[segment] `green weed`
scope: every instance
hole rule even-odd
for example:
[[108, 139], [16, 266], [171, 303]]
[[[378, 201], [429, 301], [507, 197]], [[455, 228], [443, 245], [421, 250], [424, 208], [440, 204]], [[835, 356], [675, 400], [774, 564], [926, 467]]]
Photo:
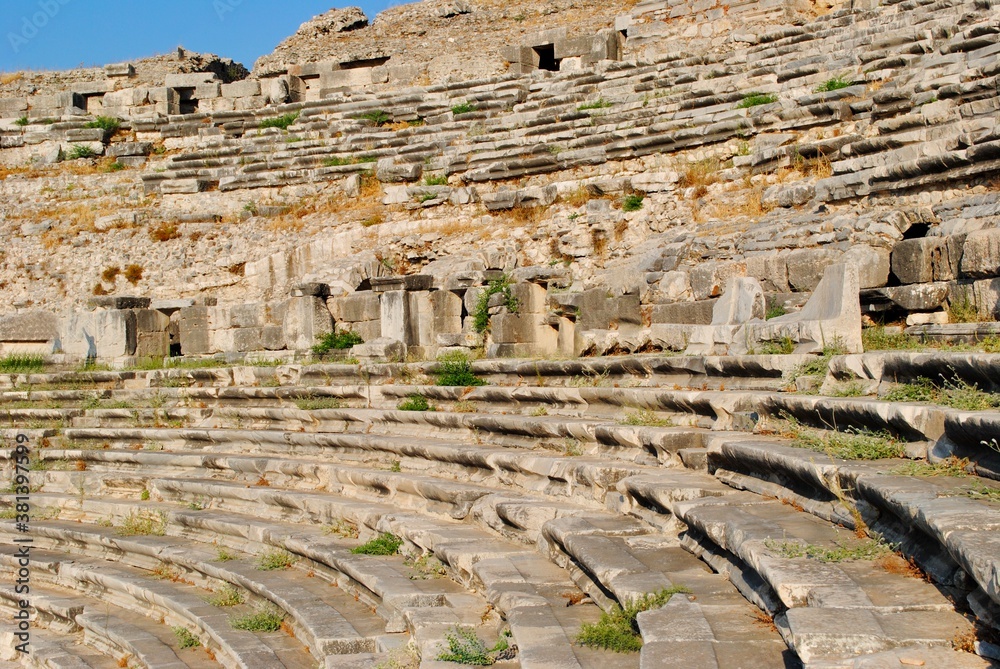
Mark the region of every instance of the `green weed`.
[[180, 649], [196, 648], [201, 646], [201, 642], [192, 632], [185, 628], [180, 626], [172, 628], [178, 643]]
[[637, 652], [641, 649], [642, 641], [636, 620], [638, 614], [644, 611], [659, 608], [667, 604], [673, 595], [688, 592], [686, 588], [675, 586], [655, 593], [646, 594], [641, 598], [622, 607], [615, 604], [611, 611], [602, 613], [600, 620], [595, 623], [583, 625], [577, 639], [578, 644], [606, 649], [621, 653]]
[[397, 405], [397, 409], [401, 411], [412, 411], [423, 412], [433, 410], [426, 398], [418, 394], [411, 394]]
[[778, 541], [769, 538], [765, 543], [765, 547], [780, 557], [788, 559], [792, 559], [805, 557], [827, 563], [864, 560], [875, 560], [893, 553], [893, 548], [880, 539], [869, 539], [852, 546], [846, 546], [838, 545], [833, 548], [829, 548], [796, 542]]
[[271, 571], [288, 569], [295, 563], [296, 559], [292, 554], [282, 549], [269, 549], [257, 556], [256, 566], [258, 570], [265, 571]]
[[643, 208], [644, 196], [636, 194], [632, 194], [624, 197], [622, 201], [622, 210], [626, 212], [632, 212], [641, 210]]
[[754, 92], [746, 95], [736, 106], [738, 108], [750, 108], [756, 106], [770, 104], [778, 101], [777, 95], [771, 94], [766, 94]]
[[496, 645], [491, 648], [487, 648], [484, 642], [480, 640], [473, 629], [468, 627], [456, 626], [445, 634], [445, 638], [448, 644], [448, 649], [441, 652], [436, 659], [440, 661], [445, 661], [474, 666], [491, 666], [498, 660], [498, 656], [510, 647], [509, 632], [502, 634]]
[[511, 288], [512, 282], [509, 276], [505, 274], [499, 278], [489, 282], [485, 289], [479, 295], [473, 315], [473, 326], [476, 332], [485, 333], [489, 328], [489, 303], [493, 295], [500, 294], [505, 295], [505, 306], [511, 313], [516, 313], [518, 309], [517, 299], [512, 295]]
[[600, 97], [598, 100], [582, 104], [578, 107], [578, 111], [583, 111], [595, 109], [609, 108], [614, 104]]
[[309, 411], [314, 410], [335, 409], [339, 409], [343, 407], [343, 402], [341, 399], [332, 397], [315, 397], [307, 398], [303, 397], [294, 400], [297, 407], [301, 410], [305, 410]]
[[124, 517], [121, 523], [117, 528], [117, 533], [121, 536], [164, 536], [166, 527], [166, 515], [162, 512], [131, 511]]
[[246, 599], [245, 593], [230, 584], [224, 584], [221, 589], [208, 599], [209, 604], [218, 607], [232, 607], [244, 603]]
[[463, 114], [470, 113], [477, 111], [477, 107], [475, 105], [466, 102], [453, 106], [451, 110], [454, 115], [459, 115]]
[[851, 79], [848, 78], [848, 75], [841, 75], [829, 79], [818, 86], [814, 90], [818, 93], [834, 91], [849, 87], [853, 85]]
[[805, 429], [793, 422], [792, 432], [794, 446], [825, 453], [832, 457], [847, 460], [874, 460], [892, 458], [900, 458], [905, 456], [905, 447], [903, 443], [886, 431], [875, 431], [863, 430], [823, 432]]
[[355, 554], [386, 556], [397, 554], [403, 543], [402, 539], [390, 533], [384, 533], [379, 536], [361, 545], [354, 548], [351, 552]]
[[98, 116], [92, 121], [86, 123], [84, 127], [90, 129], [102, 129], [106, 134], [110, 135], [118, 131], [120, 127], [120, 122], [117, 118], [105, 116]]
[[669, 427], [674, 425], [670, 418], [661, 418], [652, 411], [645, 409], [627, 412], [626, 415], [618, 420], [618, 424], [623, 425], [634, 426]]
[[439, 366], [437, 385], [442, 386], [464, 387], [481, 386], [486, 385], [486, 381], [478, 377], [473, 371], [471, 362], [464, 353], [457, 351], [440, 356], [438, 360]]
[[322, 355], [332, 350], [343, 350], [351, 348], [356, 345], [363, 344], [364, 340], [356, 333], [349, 331], [343, 331], [339, 332], [330, 332], [318, 338], [318, 343], [312, 347], [313, 354]]
[[70, 160], [91, 158], [97, 155], [95, 151], [86, 145], [78, 144], [74, 144], [67, 155]]
[[299, 116], [299, 112], [292, 112], [276, 117], [262, 120], [258, 125], [258, 129], [279, 128], [286, 131], [290, 126], [294, 124]]
[[387, 112], [383, 110], [373, 110], [359, 115], [355, 117], [359, 120], [364, 120], [369, 122], [376, 127], [381, 127], [388, 124], [392, 121], [392, 116]]
[[273, 605], [263, 605], [255, 608], [252, 613], [231, 617], [229, 621], [231, 626], [235, 629], [253, 632], [274, 632], [280, 629], [285, 617], [285, 613]]
[[971, 384], [957, 377], [951, 380], [944, 379], [940, 387], [926, 377], [919, 377], [915, 383], [899, 384], [890, 389], [882, 398], [888, 401], [903, 402], [928, 402], [966, 411], [988, 411], [1000, 406], [1000, 394], [990, 393], [980, 390], [976, 384]]
[[0, 373], [12, 373], [16, 374], [35, 373], [43, 371], [45, 364], [45, 360], [43, 356], [39, 355], [25, 355], [11, 354], [0, 358]]
[[438, 175], [436, 176], [429, 176], [425, 177], [425, 185], [430, 186], [444, 186], [448, 185], [448, 177], [444, 175]]

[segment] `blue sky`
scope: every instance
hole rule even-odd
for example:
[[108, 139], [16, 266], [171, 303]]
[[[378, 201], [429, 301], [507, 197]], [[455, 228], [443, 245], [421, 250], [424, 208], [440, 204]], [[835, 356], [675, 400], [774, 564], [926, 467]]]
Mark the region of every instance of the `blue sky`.
[[[281, 40], [290, 35], [305, 21], [334, 7], [332, 0], [68, 0], [0, 0], [0, 71], [66, 69], [81, 66], [95, 66], [169, 52], [179, 45], [193, 51], [214, 53], [242, 62], [250, 69], [258, 57], [270, 52]], [[380, 11], [397, 2], [387, 0], [343, 1], [343, 6], [360, 5], [370, 20]]]

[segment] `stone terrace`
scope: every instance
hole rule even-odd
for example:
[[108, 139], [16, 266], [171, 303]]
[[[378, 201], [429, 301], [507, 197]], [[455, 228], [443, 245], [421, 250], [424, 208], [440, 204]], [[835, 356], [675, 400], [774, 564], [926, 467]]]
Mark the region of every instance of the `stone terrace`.
[[[15, 375], [0, 378], [6, 440], [19, 431], [31, 436], [35, 607], [50, 666], [114, 666], [118, 660], [146, 666], [375, 666], [409, 643], [422, 666], [438, 668], [446, 634], [468, 625], [491, 644], [507, 628], [518, 653], [503, 663], [525, 667], [862, 667], [887, 666], [986, 667], [997, 654], [1000, 454], [994, 450], [1000, 427], [996, 412], [964, 412], [938, 405], [788, 393], [776, 388], [774, 375], [730, 375], [735, 366], [793, 371], [809, 357], [707, 358], [640, 356], [573, 362], [483, 361], [473, 367], [490, 384], [471, 388], [433, 386], [437, 365], [329, 365]], [[643, 652], [618, 656], [575, 643], [582, 623], [595, 621], [601, 610], [671, 585], [687, 589], [665, 607], [639, 615]], [[996, 379], [1000, 355], [880, 354], [832, 359], [832, 369], [892, 367], [898, 380], [920, 377], [931, 364], [962, 369], [961, 357]], [[799, 429], [829, 440], [839, 430], [881, 430], [899, 441], [889, 459], [842, 459], [802, 447]], [[233, 630], [227, 618], [264, 602], [284, 616], [284, 631], [258, 634]], [[383, 532], [400, 537], [404, 556], [360, 556], [349, 549]], [[207, 602], [229, 588], [244, 594], [234, 612]], [[201, 641], [202, 649], [179, 649], [170, 627], [183, 627]], [[261, 572], [259, 559], [278, 550], [291, 567]], [[418, 394], [436, 411], [398, 410], [397, 405]], [[9, 572], [17, 533], [11, 520], [3, 531]], [[882, 394], [895, 386], [883, 377]]]

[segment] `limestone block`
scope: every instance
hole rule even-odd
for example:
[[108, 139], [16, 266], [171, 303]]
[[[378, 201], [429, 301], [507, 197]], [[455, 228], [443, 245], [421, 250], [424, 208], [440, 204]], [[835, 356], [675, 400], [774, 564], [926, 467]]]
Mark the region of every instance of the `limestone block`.
[[517, 312], [522, 314], [529, 313], [543, 313], [547, 311], [547, 290], [543, 287], [537, 284], [524, 282], [515, 284], [510, 287], [511, 296], [517, 303]]
[[336, 322], [351, 322], [376, 321], [381, 318], [381, 307], [378, 293], [365, 291], [341, 297], [332, 297], [327, 300], [327, 304], [332, 316]]
[[358, 335], [365, 342], [371, 341], [380, 338], [381, 334], [381, 320], [370, 320], [372, 321], [350, 322], [337, 322], [336, 329], [337, 332], [352, 332]]
[[765, 290], [771, 292], [791, 292], [788, 280], [788, 269], [785, 254], [777, 253], [769, 253], [750, 256], [746, 259], [747, 275], [758, 279]]
[[528, 188], [520, 191], [519, 202], [519, 206], [525, 207], [548, 206], [554, 203], [558, 196], [558, 188], [554, 185], [543, 187], [538, 187]]
[[114, 157], [141, 156], [147, 156], [151, 154], [153, 146], [151, 142], [120, 142], [122, 143], [111, 144], [107, 150], [107, 155]]
[[285, 336], [283, 328], [279, 326], [266, 326], [261, 329], [261, 345], [264, 350], [282, 350], [286, 348]]
[[969, 234], [965, 240], [961, 268], [962, 273], [970, 277], [979, 279], [992, 277], [1000, 275], [1000, 229], [978, 230]]
[[734, 277], [729, 280], [725, 293], [714, 305], [711, 325], [696, 327], [691, 334], [690, 344], [685, 352], [692, 355], [712, 355], [728, 353], [734, 342], [734, 337], [739, 327], [754, 319], [763, 320], [766, 313], [766, 302], [763, 288], [757, 279], [745, 277]]
[[634, 190], [646, 193], [669, 191], [674, 190], [681, 176], [676, 172], [644, 172], [631, 178], [631, 186]]
[[959, 246], [946, 237], [926, 237], [901, 241], [892, 249], [891, 266], [893, 275], [903, 284], [927, 283], [934, 281], [947, 281], [957, 278], [961, 251]]
[[221, 95], [226, 98], [232, 99], [257, 96], [261, 94], [261, 85], [259, 81], [253, 80], [245, 80], [221, 85]]
[[311, 296], [293, 297], [288, 300], [288, 306], [284, 318], [283, 327], [287, 348], [297, 350], [308, 350], [317, 343], [318, 338], [333, 331], [333, 322], [323, 298]]
[[194, 89], [193, 98], [199, 100], [206, 100], [220, 97], [220, 84], [215, 83], [197, 85]]
[[74, 312], [63, 318], [60, 324], [60, 334], [55, 347], [62, 350], [72, 359], [113, 359], [118, 357], [135, 355], [136, 349], [136, 315], [134, 310], [101, 310], [86, 312]]
[[59, 333], [59, 319], [54, 313], [40, 310], [34, 310], [0, 317], [0, 342], [49, 342], [57, 338]]
[[706, 325], [712, 322], [714, 306], [718, 299], [707, 300], [682, 302], [667, 304], [654, 305], [651, 311], [651, 321], [655, 324], [669, 324]]
[[265, 79], [261, 83], [261, 91], [268, 104], [284, 104], [290, 100], [290, 92], [288, 82], [282, 78]]
[[5, 116], [22, 115], [28, 108], [28, 100], [23, 96], [18, 98], [0, 98], [0, 116]]
[[462, 329], [463, 303], [461, 297], [452, 291], [436, 291], [429, 294], [434, 318], [434, 328], [437, 342], [442, 334], [460, 333]]
[[795, 184], [790, 186], [773, 186], [767, 189], [763, 194], [761, 200], [762, 204], [786, 208], [804, 204], [808, 202], [814, 198], [816, 193], [815, 185], [809, 184]]
[[406, 328], [406, 337], [403, 342], [409, 347], [428, 347], [436, 345], [435, 316], [430, 292], [426, 291], [406, 292], [408, 304], [408, 316]]
[[164, 85], [168, 88], [193, 88], [203, 84], [207, 84], [219, 81], [219, 77], [214, 73], [210, 72], [198, 72], [196, 73], [174, 74], [167, 74], [165, 78]]
[[852, 353], [863, 352], [861, 337], [861, 317], [858, 276], [854, 268], [843, 262], [828, 266], [809, 300], [800, 312], [788, 314], [766, 321], [751, 321], [735, 333], [730, 353], [744, 353], [762, 342], [780, 340], [787, 336], [797, 343], [795, 353], [820, 353], [825, 346], [839, 346]]
[[407, 347], [402, 341], [383, 337], [352, 347], [351, 351], [351, 355], [363, 361], [379, 360], [394, 361], [402, 361], [406, 359]]
[[258, 328], [263, 326], [266, 320], [266, 312], [264, 303], [245, 303], [231, 306], [229, 309], [229, 327], [236, 328]]
[[670, 303], [690, 299], [692, 295], [689, 273], [681, 271], [669, 271], [660, 275], [657, 281], [651, 285], [646, 300], [652, 303]]
[[605, 288], [597, 288], [583, 292], [579, 308], [580, 312], [577, 321], [577, 330], [600, 330], [617, 328], [620, 324], [628, 324], [639, 325], [642, 321], [638, 294], [630, 294], [619, 297], [611, 297]]
[[1000, 320], [1000, 279], [985, 280], [977, 281], [973, 285], [973, 293], [976, 304], [980, 314], [982, 316], [996, 320]]
[[113, 77], [132, 77], [135, 73], [134, 66], [130, 63], [125, 63], [109, 64], [104, 66], [105, 75], [110, 78]]
[[826, 268], [839, 260], [843, 254], [836, 250], [819, 248], [821, 249], [802, 249], [789, 253], [786, 260], [788, 271], [788, 279], [790, 287], [797, 292], [809, 292], [815, 289], [823, 277]]
[[890, 260], [891, 254], [889, 250], [882, 248], [875, 248], [864, 244], [852, 246], [844, 255], [843, 261], [853, 266], [859, 275], [859, 284], [861, 289], [884, 287], [888, 281], [890, 270]]
[[390, 158], [383, 158], [378, 161], [376, 165], [376, 177], [380, 182], [387, 183], [393, 183], [419, 180], [423, 170], [423, 165], [419, 163], [396, 163], [394, 159]]
[[179, 312], [179, 332], [182, 355], [198, 355], [210, 352], [209, 320], [209, 308], [204, 306], [183, 307]]
[[949, 294], [949, 284], [942, 282], [937, 283], [927, 283], [885, 288], [881, 291], [891, 300], [900, 307], [908, 311], [929, 311], [939, 308], [945, 301]]
[[381, 292], [380, 312], [381, 330], [381, 338], [396, 340], [405, 343], [407, 332], [407, 325], [409, 318], [409, 301], [405, 290]]
[[167, 331], [140, 332], [137, 332], [135, 358], [162, 358], [168, 356], [170, 352], [170, 337]]
[[696, 300], [703, 300], [720, 296], [731, 277], [746, 276], [746, 264], [742, 262], [706, 262], [698, 265], [690, 271], [690, 279], [693, 293]]
[[541, 314], [498, 314], [491, 319], [491, 334], [495, 343], [526, 343], [541, 342], [551, 339], [554, 347], [557, 331], [549, 325], [547, 317]]
[[520, 201], [520, 191], [501, 190], [494, 193], [486, 193], [481, 196], [482, 202], [486, 209], [490, 211], [506, 210], [515, 208]]
[[263, 342], [263, 329], [258, 327], [243, 327], [232, 329], [232, 350], [240, 352], [258, 351], [264, 349]]

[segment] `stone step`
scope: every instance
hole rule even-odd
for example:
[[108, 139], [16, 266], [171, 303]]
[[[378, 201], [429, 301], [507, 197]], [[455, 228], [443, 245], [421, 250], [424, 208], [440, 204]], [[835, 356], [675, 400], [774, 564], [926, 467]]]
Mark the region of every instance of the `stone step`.
[[[91, 594], [137, 613], [189, 627], [202, 643], [216, 653], [220, 663], [227, 668], [269, 666], [299, 669], [306, 664], [307, 654], [304, 649], [282, 648], [283, 642], [268, 643], [251, 633], [231, 629], [226, 616], [204, 602], [193, 587], [177, 583], [150, 580], [136, 571], [117, 565], [113, 567], [102, 561], [81, 560], [59, 553], [37, 551], [32, 554], [36, 577], [41, 581]], [[0, 548], [0, 566], [9, 571], [16, 563], [9, 545]], [[279, 651], [286, 659], [279, 659]]]
[[[361, 635], [335, 606], [347, 603], [326, 595], [326, 588], [311, 587], [310, 581], [297, 577], [296, 573], [262, 572], [240, 560], [216, 563], [217, 555], [206, 546], [157, 537], [117, 537], [115, 531], [50, 521], [44, 524], [34, 522], [35, 544], [49, 550], [61, 550], [69, 546], [91, 557], [113, 561], [122, 560], [138, 568], [147, 568], [150, 560], [158, 566], [176, 567], [199, 575], [199, 580], [230, 583], [276, 605], [287, 613], [297, 637], [304, 641], [317, 659], [336, 654], [355, 654], [376, 651], [376, 638]], [[352, 621], [365, 623], [362, 611], [351, 610]]]

